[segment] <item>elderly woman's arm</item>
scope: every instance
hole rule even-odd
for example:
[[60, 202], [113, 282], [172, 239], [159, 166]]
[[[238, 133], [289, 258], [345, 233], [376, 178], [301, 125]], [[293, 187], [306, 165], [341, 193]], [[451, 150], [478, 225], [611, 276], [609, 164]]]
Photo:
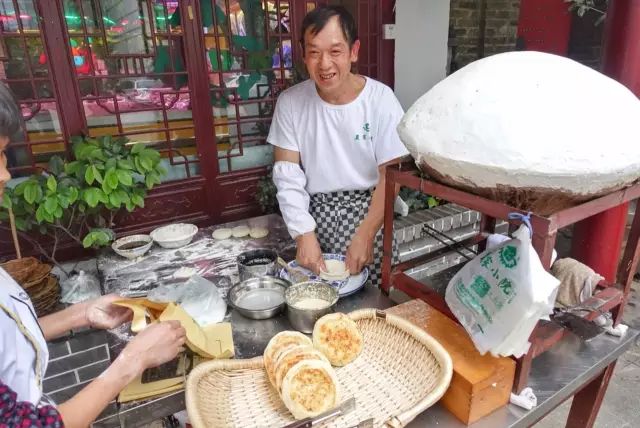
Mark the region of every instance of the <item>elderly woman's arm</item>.
[[86, 327], [105, 329], [114, 328], [131, 319], [131, 311], [127, 308], [116, 306], [111, 303], [122, 298], [119, 295], [111, 294], [73, 305], [61, 311], [42, 317], [38, 320], [44, 336], [46, 340], [50, 340], [65, 334], [71, 330]]
[[123, 390], [125, 386], [138, 376], [147, 368], [157, 366], [175, 358], [182, 348], [187, 334], [178, 321], [168, 321], [151, 325], [140, 333], [129, 343], [106, 371], [69, 400], [59, 405], [58, 409], [67, 428], [84, 428], [93, 422], [108, 404]]

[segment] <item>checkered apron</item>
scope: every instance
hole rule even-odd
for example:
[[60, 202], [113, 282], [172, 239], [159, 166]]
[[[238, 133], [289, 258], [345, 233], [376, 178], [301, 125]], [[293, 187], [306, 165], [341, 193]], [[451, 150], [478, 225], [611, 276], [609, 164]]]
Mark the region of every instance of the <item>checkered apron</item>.
[[[357, 190], [355, 191], [344, 191], [328, 193], [319, 193], [311, 195], [310, 212], [317, 224], [316, 232], [322, 251], [326, 253], [345, 254], [352, 237], [368, 212], [373, 190]], [[376, 235], [374, 245], [373, 263], [368, 266], [370, 273], [369, 279], [377, 288], [382, 284], [381, 272], [383, 252], [383, 227]], [[397, 263], [397, 246], [394, 235], [393, 248], [393, 264]]]

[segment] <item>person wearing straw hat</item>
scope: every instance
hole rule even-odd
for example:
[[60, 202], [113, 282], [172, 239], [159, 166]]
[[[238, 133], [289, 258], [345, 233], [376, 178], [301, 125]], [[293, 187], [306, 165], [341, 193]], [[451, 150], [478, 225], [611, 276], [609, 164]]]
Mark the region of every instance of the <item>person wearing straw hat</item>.
[[342, 6], [323, 6], [310, 11], [302, 21], [301, 44], [304, 62], [311, 78], [286, 90], [279, 96], [267, 141], [274, 146], [275, 161], [272, 173], [280, 209], [289, 232], [296, 241], [298, 263], [316, 272], [326, 269], [322, 252], [344, 254], [346, 267], [351, 274], [356, 274], [369, 264], [372, 284], [379, 286], [381, 281], [382, 249], [382, 226], [384, 214], [384, 165], [397, 161], [408, 153], [395, 130], [403, 115], [403, 109], [390, 88], [368, 77], [352, 72], [352, 65], [357, 61], [360, 46], [354, 17]]
[[[92, 422], [129, 382], [141, 374], [144, 369], [162, 364], [175, 358], [185, 341], [185, 331], [177, 320], [155, 324], [138, 334], [124, 349], [108, 369], [69, 400], [56, 406], [43, 395], [42, 382], [48, 364], [48, 353], [46, 341], [62, 335], [70, 330], [88, 327], [103, 329], [115, 328], [131, 318], [130, 310], [112, 304], [119, 296], [109, 295], [71, 306], [57, 313], [38, 318], [27, 293], [0, 267], [0, 425], [27, 427], [86, 427]], [[11, 136], [18, 132], [21, 127], [21, 115], [12, 95], [4, 84], [0, 83], [0, 198], [10, 177], [5, 152]]]

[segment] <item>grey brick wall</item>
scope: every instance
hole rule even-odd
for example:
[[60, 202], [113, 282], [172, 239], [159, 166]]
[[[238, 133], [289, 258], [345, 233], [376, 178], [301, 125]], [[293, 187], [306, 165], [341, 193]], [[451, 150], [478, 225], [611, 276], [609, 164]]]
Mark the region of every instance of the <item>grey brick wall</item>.
[[[49, 342], [48, 347], [50, 356], [46, 374], [43, 383], [44, 392], [55, 402], [59, 404], [71, 398], [92, 380], [100, 375], [110, 364], [110, 355], [106, 332], [98, 330], [85, 330]], [[116, 402], [112, 402], [105, 410], [100, 417], [101, 418], [116, 414], [117, 410]]]
[[[480, 13], [479, 8], [480, 2], [468, 0], [451, 0], [450, 7], [450, 19], [449, 23], [450, 35], [456, 42], [455, 54], [451, 60], [458, 69], [478, 59], [478, 46], [480, 34]], [[520, 8], [520, 0], [486, 0], [484, 43], [484, 56], [515, 50], [516, 37]]]
[[[480, 34], [479, 23], [479, 0], [450, 0], [450, 19], [449, 24], [450, 36], [455, 42], [455, 54], [451, 60], [458, 69], [478, 59], [478, 43]], [[520, 8], [520, 0], [486, 0], [484, 56], [515, 50], [515, 46]], [[587, 11], [583, 17], [579, 17], [574, 13], [572, 21], [567, 57], [599, 70], [601, 66], [602, 43], [604, 24], [594, 25], [602, 14], [592, 11]], [[596, 0], [595, 7], [601, 10], [606, 10], [608, 5], [607, 0]]]

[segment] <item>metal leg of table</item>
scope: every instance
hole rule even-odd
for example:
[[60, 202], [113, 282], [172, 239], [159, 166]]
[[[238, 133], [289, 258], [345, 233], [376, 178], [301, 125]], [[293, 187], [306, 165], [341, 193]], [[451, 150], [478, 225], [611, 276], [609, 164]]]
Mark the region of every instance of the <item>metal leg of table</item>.
[[593, 427], [615, 368], [617, 359], [604, 369], [603, 372], [592, 380], [581, 390], [574, 396], [571, 408], [568, 416], [566, 428], [589, 428]]
[[522, 390], [528, 386], [529, 380], [529, 375], [531, 368], [533, 360], [533, 351], [531, 348], [528, 353], [516, 361], [516, 368], [513, 389], [513, 393], [519, 394]]

